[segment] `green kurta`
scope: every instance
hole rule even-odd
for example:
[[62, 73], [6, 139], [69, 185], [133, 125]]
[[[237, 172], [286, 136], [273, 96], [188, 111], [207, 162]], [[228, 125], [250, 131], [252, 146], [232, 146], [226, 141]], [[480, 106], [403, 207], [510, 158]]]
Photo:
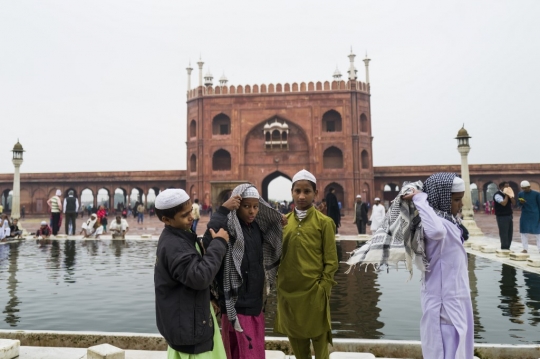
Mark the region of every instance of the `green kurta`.
[[319, 212], [313, 206], [307, 211], [307, 215], [301, 222], [294, 211], [288, 214], [288, 223], [283, 232], [283, 251], [277, 279], [277, 313], [274, 327], [274, 331], [281, 333], [293, 338], [305, 339], [317, 337], [327, 332], [331, 344], [331, 323], [329, 297], [332, 286], [336, 284], [334, 280], [334, 275], [338, 268], [338, 262], [335, 239], [335, 225], [332, 219]]

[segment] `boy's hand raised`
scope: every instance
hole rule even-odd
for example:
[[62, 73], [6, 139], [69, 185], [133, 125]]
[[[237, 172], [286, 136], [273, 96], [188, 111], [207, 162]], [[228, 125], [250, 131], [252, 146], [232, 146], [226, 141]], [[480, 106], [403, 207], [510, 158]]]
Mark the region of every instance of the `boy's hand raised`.
[[240, 195], [237, 195], [230, 197], [227, 201], [223, 203], [223, 207], [227, 208], [230, 211], [236, 210], [240, 207], [240, 203], [242, 199]]
[[217, 233], [211, 228], [210, 229], [209, 228], [212, 238], [220, 237], [222, 238], [227, 242], [229, 242], [229, 236], [228, 232], [224, 229], [222, 228], [221, 227]]

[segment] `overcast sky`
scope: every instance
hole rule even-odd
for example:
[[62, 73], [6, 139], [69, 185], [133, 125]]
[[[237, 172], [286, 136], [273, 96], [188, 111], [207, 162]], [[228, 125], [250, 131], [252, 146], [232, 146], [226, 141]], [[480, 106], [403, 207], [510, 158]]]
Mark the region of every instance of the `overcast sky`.
[[[40, 1], [0, 1], [0, 174], [13, 172], [10, 150], [19, 138], [26, 151], [22, 172], [52, 172], [186, 169], [186, 66], [190, 60], [193, 66], [200, 56], [217, 80], [224, 72], [231, 85], [330, 80], [337, 65], [345, 75], [351, 46], [356, 54], [359, 79], [364, 81], [363, 58], [367, 49], [371, 61], [370, 68], [374, 166], [440, 164], [458, 164], [460, 159], [454, 138], [463, 123], [471, 135], [470, 163], [538, 162], [538, 136], [540, 129], [540, 1], [324, 1], [275, 0], [270, 2], [238, 1]], [[197, 70], [193, 70], [192, 81], [197, 84]]]

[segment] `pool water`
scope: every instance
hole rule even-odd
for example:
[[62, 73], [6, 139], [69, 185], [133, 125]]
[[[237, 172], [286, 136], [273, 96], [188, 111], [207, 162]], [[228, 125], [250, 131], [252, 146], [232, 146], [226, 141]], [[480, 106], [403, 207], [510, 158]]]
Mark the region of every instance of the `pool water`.
[[[154, 311], [153, 268], [157, 241], [120, 241], [104, 240], [80, 241], [66, 240], [62, 241], [28, 241], [0, 245], [0, 329], [126, 332], [157, 333]], [[348, 275], [344, 273], [348, 266], [341, 264], [335, 278], [338, 283], [332, 291], [331, 304], [334, 338], [419, 340], [419, 322], [421, 317], [419, 276], [417, 272], [411, 281], [407, 282], [408, 274], [404, 270], [374, 271], [355, 270]], [[481, 343], [540, 344], [540, 276], [469, 254], [470, 283], [475, 321], [475, 341]], [[275, 335], [272, 331], [275, 308], [275, 294], [268, 298], [266, 313], [267, 335]], [[357, 243], [343, 240], [337, 244], [340, 260], [345, 260]]]

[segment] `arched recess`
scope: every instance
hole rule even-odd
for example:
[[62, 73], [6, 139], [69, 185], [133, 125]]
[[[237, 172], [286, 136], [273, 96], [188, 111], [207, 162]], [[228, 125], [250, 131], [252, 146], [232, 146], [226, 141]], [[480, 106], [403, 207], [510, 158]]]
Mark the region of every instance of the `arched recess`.
[[113, 199], [113, 205], [116, 210], [120, 212], [126, 207], [127, 203], [127, 191], [123, 188], [119, 187], [114, 190]]
[[25, 210], [25, 214], [28, 214], [30, 210], [31, 211], [33, 210], [32, 207], [32, 197], [29, 190], [24, 188], [20, 190], [20, 207], [22, 212], [23, 205]]
[[[282, 193], [284, 192], [288, 193], [288, 198], [290, 198], [291, 189], [292, 181], [291, 177], [279, 171], [275, 171], [264, 178], [261, 185], [260, 192], [261, 190], [261, 195], [265, 201], [269, 201], [269, 187], [272, 182], [277, 179], [282, 178], [286, 179], [288, 182], [283, 183], [289, 183], [289, 186], [278, 192]], [[285, 199], [283, 198], [271, 198], [275, 200]]]
[[399, 188], [396, 184], [392, 183], [389, 183], [384, 186], [383, 193], [383, 201], [386, 203], [384, 204], [389, 203], [395, 199], [399, 192]]
[[212, 169], [215, 171], [230, 171], [231, 169], [231, 156], [229, 152], [223, 149], [221, 149], [213, 153], [212, 160]]
[[344, 192], [343, 188], [339, 183], [333, 182], [326, 186], [324, 191], [324, 195], [326, 198], [326, 194], [330, 191], [330, 188], [333, 188], [335, 190], [334, 194], [336, 195], [338, 202], [341, 202], [343, 208], [345, 204], [344, 199]]
[[111, 200], [110, 191], [106, 188], [100, 188], [97, 193], [97, 203], [98, 209], [100, 206], [104, 206], [107, 210], [111, 207], [110, 198]]
[[86, 188], [81, 191], [81, 195], [80, 204], [86, 208], [86, 209], [90, 206], [92, 209], [94, 206], [94, 193], [91, 189], [87, 188]]
[[363, 112], [360, 117], [360, 131], [366, 133], [369, 131], [368, 128], [368, 122], [367, 117]]
[[32, 209], [34, 213], [43, 213], [45, 212], [47, 208], [46, 201], [47, 201], [46, 194], [44, 190], [40, 188], [38, 188], [33, 194], [33, 207]]
[[364, 150], [361, 152], [361, 167], [364, 169], [369, 169], [370, 167], [370, 163], [368, 151]]
[[498, 188], [498, 187], [495, 183], [491, 182], [489, 182], [484, 184], [484, 189], [483, 187], [484, 195], [484, 201], [491, 202], [493, 199], [494, 194], [497, 192]]
[[231, 131], [231, 122], [230, 118], [226, 115], [222, 113], [219, 114], [213, 118], [212, 123], [212, 134], [215, 135], [230, 135]]
[[150, 188], [146, 197], [146, 208], [148, 209], [153, 208], [155, 201], [155, 199], [158, 193], [154, 188]]
[[190, 123], [190, 138], [195, 138], [197, 135], [197, 125], [195, 120], [193, 119]]
[[[299, 170], [297, 159], [306, 159], [311, 157], [310, 149], [311, 147], [310, 141], [303, 128], [292, 121], [283, 117], [274, 114], [270, 117], [263, 120], [253, 127], [247, 134], [243, 143], [244, 167], [244, 178], [258, 178], [262, 169], [266, 175], [268, 168], [278, 169], [275, 165], [279, 165], [279, 170], [285, 173], [295, 173]], [[265, 137], [265, 125], [275, 123], [276, 119], [279, 123], [288, 125], [288, 132], [287, 137], [283, 137], [286, 142], [286, 149], [282, 146], [282, 150], [272, 149], [267, 147], [267, 141], [271, 141], [271, 133], [267, 140]]]
[[329, 110], [323, 114], [322, 120], [322, 124], [323, 132], [341, 132], [342, 130], [342, 118], [339, 112], [338, 112], [334, 110]]
[[12, 208], [12, 203], [13, 191], [10, 189], [5, 189], [1, 194], [1, 203], [3, 207], [5, 212], [10, 212]]
[[540, 184], [534, 181], [529, 181], [531, 186], [531, 189], [536, 191], [540, 191]]
[[368, 183], [366, 181], [362, 186], [362, 198], [364, 202], [372, 203], [373, 199], [371, 195], [370, 187]]
[[479, 193], [477, 185], [475, 183], [471, 183], [470, 185], [471, 195], [471, 200], [473, 207], [474, 210], [475, 206], [477, 210], [479, 207]]
[[197, 171], [197, 159], [195, 154], [192, 154], [190, 158], [190, 172], [194, 173], [195, 172]]
[[132, 208], [137, 208], [135, 207], [142, 203], [144, 204], [145, 202], [145, 197], [146, 197], [143, 190], [142, 189], [138, 187], [134, 187], [131, 192], [130, 197], [129, 195], [131, 209]]
[[342, 151], [338, 148], [334, 146], [332, 146], [328, 148], [323, 152], [323, 168], [326, 169], [336, 169], [343, 168], [343, 155]]
[[193, 201], [196, 197], [197, 199], [197, 190], [196, 185], [192, 185], [190, 188], [189, 193], [189, 195], [192, 200]]

